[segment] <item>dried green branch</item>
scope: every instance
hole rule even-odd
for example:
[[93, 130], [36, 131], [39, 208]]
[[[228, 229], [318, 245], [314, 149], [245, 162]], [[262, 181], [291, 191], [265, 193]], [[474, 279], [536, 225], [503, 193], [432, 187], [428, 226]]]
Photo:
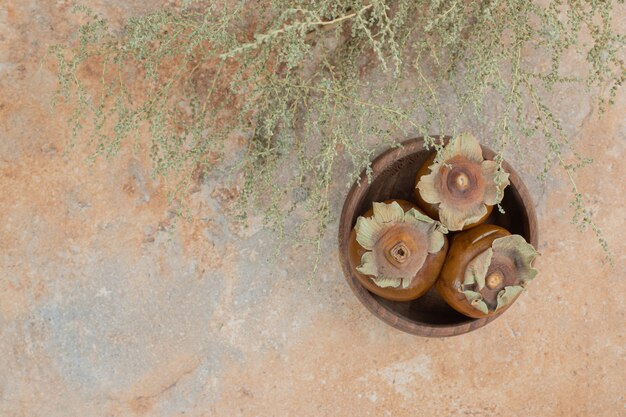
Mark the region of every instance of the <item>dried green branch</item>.
[[[339, 174], [350, 184], [382, 147], [395, 146], [409, 135], [425, 135], [427, 147], [441, 150], [440, 134], [454, 135], [478, 124], [487, 134], [498, 153], [499, 167], [509, 146], [521, 151], [525, 139], [540, 138], [544, 144], [545, 164], [542, 179], [555, 164], [564, 169], [574, 185], [574, 223], [592, 228], [608, 255], [606, 243], [585, 207], [573, 173], [590, 161], [575, 150], [546, 96], [563, 84], [580, 83], [592, 91], [607, 90], [597, 98], [600, 110], [613, 101], [626, 76], [622, 53], [626, 39], [611, 20], [624, 12], [623, 1], [598, 2], [590, 0], [531, 2], [525, 0], [457, 1], [431, 0], [324, 0], [313, 2], [298, 0], [269, 0], [263, 3], [185, 1], [181, 8], [164, 8], [147, 15], [131, 18], [121, 30], [112, 30], [103, 17], [85, 8], [77, 9], [86, 19], [74, 44], [52, 48], [57, 58], [61, 97], [74, 108], [70, 121], [75, 142], [87, 126], [93, 156], [114, 154], [129, 142], [138, 147], [147, 137], [156, 175], [173, 180], [172, 199], [184, 200], [196, 180], [216, 169], [230, 173], [239, 188], [239, 215], [243, 217], [262, 206], [266, 224], [275, 227], [283, 241], [294, 237], [313, 243], [319, 249], [319, 242], [332, 214], [333, 187]], [[577, 74], [566, 74], [560, 66], [565, 54], [576, 53], [584, 70]], [[83, 72], [88, 69], [99, 74], [97, 83]], [[572, 163], [566, 164], [563, 155], [571, 155]], [[232, 144], [244, 141], [243, 150]]]

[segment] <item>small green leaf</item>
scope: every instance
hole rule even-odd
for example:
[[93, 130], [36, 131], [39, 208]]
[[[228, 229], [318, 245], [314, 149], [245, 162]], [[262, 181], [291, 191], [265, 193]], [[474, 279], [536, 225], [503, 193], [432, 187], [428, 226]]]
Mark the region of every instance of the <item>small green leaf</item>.
[[441, 198], [440, 193], [437, 189], [435, 183], [442, 164], [436, 163], [430, 167], [431, 173], [427, 175], [422, 176], [419, 181], [416, 187], [419, 191], [421, 198], [425, 201], [431, 204], [436, 204], [441, 202]]
[[449, 231], [457, 231], [462, 230], [465, 225], [473, 223], [479, 220], [487, 213], [487, 209], [485, 205], [481, 203], [479, 203], [467, 209], [460, 209], [451, 203], [441, 202], [439, 206], [439, 213], [441, 222]]
[[475, 162], [483, 162], [482, 150], [478, 141], [474, 136], [469, 133], [462, 133], [448, 143], [443, 150], [443, 160], [446, 161], [456, 156], [463, 156], [469, 160]]
[[489, 312], [486, 303], [482, 300], [480, 300], [476, 299], [478, 300], [473, 300], [471, 303], [472, 307], [473, 307], [478, 310], [485, 314], [486, 314]]
[[404, 215], [404, 221], [410, 223], [415, 223], [424, 222], [428, 224], [436, 223], [435, 222], [435, 220], [431, 219], [431, 218], [424, 214], [423, 214], [414, 208], [409, 209]]
[[378, 286], [382, 288], [391, 287], [397, 288], [398, 287], [402, 284], [402, 278], [393, 278], [383, 277], [377, 278], [371, 277], [372, 281]]
[[483, 300], [481, 294], [477, 292], [466, 290], [467, 291], [462, 291], [466, 298], [469, 302], [472, 307], [486, 314], [488, 313], [488, 308], [486, 304]]
[[476, 299], [482, 299], [482, 295], [478, 292], [473, 291], [469, 290], [464, 290], [462, 291], [461, 291], [465, 296], [469, 302], [470, 302]]
[[355, 269], [360, 273], [364, 275], [377, 276], [378, 273], [374, 253], [369, 251], [363, 254], [361, 258], [361, 264]]
[[427, 251], [430, 253], [435, 253], [441, 250], [444, 245], [445, 241], [444, 235], [438, 229], [432, 228], [430, 233], [429, 240], [429, 245]]
[[490, 247], [488, 249], [482, 252], [469, 262], [465, 272], [463, 284], [468, 286], [470, 285], [477, 284], [478, 290], [482, 290], [485, 284], [485, 278], [492, 259], [493, 251]]
[[383, 223], [393, 223], [402, 222], [404, 219], [405, 213], [401, 206], [395, 201], [389, 204], [376, 202], [373, 203], [373, 209], [374, 217], [378, 222]]
[[356, 240], [362, 247], [368, 250], [372, 250], [384, 230], [383, 225], [374, 218], [370, 218], [359, 216], [355, 225], [356, 235]]
[[497, 300], [497, 306], [495, 310], [497, 312], [501, 308], [511, 303], [524, 289], [523, 287], [519, 286], [507, 286], [498, 293]]
[[[504, 194], [504, 190], [509, 184], [509, 173], [503, 172], [500, 173], [501, 181], [500, 187], [496, 183], [496, 178], [498, 174], [496, 161], [482, 161], [481, 168], [485, 186], [485, 191], [483, 199], [484, 203], [488, 205], [494, 205], [500, 203]], [[499, 187], [500, 188], [500, 193], [498, 192]]]

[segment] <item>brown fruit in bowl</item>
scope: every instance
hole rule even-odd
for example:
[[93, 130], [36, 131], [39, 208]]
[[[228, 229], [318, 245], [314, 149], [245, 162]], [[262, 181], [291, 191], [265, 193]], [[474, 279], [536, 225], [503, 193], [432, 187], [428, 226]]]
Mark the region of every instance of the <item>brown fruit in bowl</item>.
[[349, 249], [349, 262], [358, 280], [367, 290], [384, 298], [396, 301], [407, 301], [415, 299], [424, 294], [436, 281], [444, 261], [448, 246], [445, 235], [447, 231], [437, 222], [429, 218], [414, 205], [404, 200], [389, 200], [382, 203], [373, 203], [373, 208], [358, 218], [350, 236]]
[[[436, 204], [425, 202], [416, 186], [414, 191], [414, 195], [420, 209], [428, 216], [436, 220], [440, 220], [439, 213], [439, 203], [434, 203]], [[429, 156], [420, 168], [416, 176], [416, 184], [418, 184], [421, 178], [429, 174], [430, 172], [430, 168], [433, 164], [436, 157], [436, 152]], [[483, 223], [489, 216], [493, 210], [493, 206], [486, 206], [486, 213], [479, 219], [471, 223], [465, 224], [461, 230], [466, 230]]]
[[535, 276], [537, 272], [531, 265], [537, 254], [534, 248], [518, 235], [512, 235], [501, 227], [489, 224], [483, 224], [469, 230], [458, 233], [452, 238], [449, 251], [435, 286], [442, 298], [453, 308], [464, 315], [475, 318], [482, 318], [497, 314], [507, 309]]
[[[509, 184], [508, 173], [498, 171], [496, 161], [484, 160], [479, 142], [471, 135], [466, 133], [458, 136], [447, 143], [441, 152], [440, 162], [435, 162], [435, 152], [426, 160], [417, 173], [414, 194], [419, 206], [432, 218], [437, 219], [450, 231], [466, 230], [484, 222], [493, 210], [493, 206], [501, 201], [504, 188]], [[495, 185], [498, 177], [500, 187]]]

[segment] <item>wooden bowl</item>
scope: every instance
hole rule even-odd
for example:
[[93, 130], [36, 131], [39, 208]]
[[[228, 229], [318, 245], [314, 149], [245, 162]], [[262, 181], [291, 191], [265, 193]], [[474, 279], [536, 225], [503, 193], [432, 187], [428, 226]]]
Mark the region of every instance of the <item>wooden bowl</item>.
[[[340, 220], [338, 233], [340, 260], [345, 277], [356, 296], [370, 312], [388, 324], [400, 330], [416, 335], [432, 337], [444, 337], [462, 334], [479, 328], [496, 319], [501, 313], [483, 319], [472, 319], [457, 312], [446, 304], [433, 287], [422, 297], [409, 302], [389, 301], [373, 294], [360, 284], [355, 271], [350, 267], [349, 256], [350, 235], [358, 217], [372, 207], [372, 203], [393, 199], [400, 199], [415, 202], [413, 190], [418, 169], [433, 151], [424, 150], [422, 137], [403, 142], [402, 147], [390, 149], [379, 156], [372, 163], [372, 179], [370, 184], [365, 171], [350, 190], [345, 200]], [[505, 211], [504, 215], [495, 208], [486, 222], [502, 226], [513, 234], [519, 234], [536, 248], [538, 243], [537, 220], [533, 202], [527, 189], [518, 175], [505, 160], [503, 167], [509, 174], [510, 185], [505, 189], [502, 205]], [[484, 158], [491, 159], [495, 157], [495, 153], [489, 148], [482, 146]]]

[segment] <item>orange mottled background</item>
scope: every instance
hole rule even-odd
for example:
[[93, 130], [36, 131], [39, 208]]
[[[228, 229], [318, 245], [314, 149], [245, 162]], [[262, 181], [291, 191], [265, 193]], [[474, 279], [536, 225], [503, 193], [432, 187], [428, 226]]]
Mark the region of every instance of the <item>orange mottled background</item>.
[[[579, 88], [564, 89], [552, 98], [576, 147], [597, 161], [579, 173], [578, 181], [615, 255], [615, 268], [602, 265], [603, 254], [591, 232], [579, 233], [570, 224], [570, 187], [564, 174], [556, 170], [545, 185], [535, 183], [534, 174], [541, 166], [541, 155], [506, 155], [527, 182], [537, 204], [541, 232], [539, 276], [530, 289], [505, 315], [486, 327], [465, 336], [444, 339], [426, 339], [400, 333], [370, 315], [353, 296], [340, 271], [333, 224], [322, 245], [323, 262], [312, 282], [300, 271], [307, 257], [297, 246], [272, 259], [273, 234], [260, 228], [254, 218], [249, 229], [236, 228], [222, 212], [232, 195], [218, 177], [204, 182], [192, 194], [193, 221], [175, 223], [162, 184], [151, 178], [150, 160], [125, 149], [114, 159], [85, 163], [89, 150], [79, 145], [67, 153], [67, 108], [50, 106], [56, 86], [55, 65], [46, 52], [50, 44], [70, 41], [78, 23], [68, 0], [0, 0], [0, 417], [103, 416], [565, 416], [626, 416], [625, 317], [625, 281], [626, 101], [624, 93], [601, 119], [590, 95]], [[114, 23], [155, 8], [159, 4], [137, 0], [84, 0]], [[334, 215], [340, 211], [343, 179], [335, 187]]]

